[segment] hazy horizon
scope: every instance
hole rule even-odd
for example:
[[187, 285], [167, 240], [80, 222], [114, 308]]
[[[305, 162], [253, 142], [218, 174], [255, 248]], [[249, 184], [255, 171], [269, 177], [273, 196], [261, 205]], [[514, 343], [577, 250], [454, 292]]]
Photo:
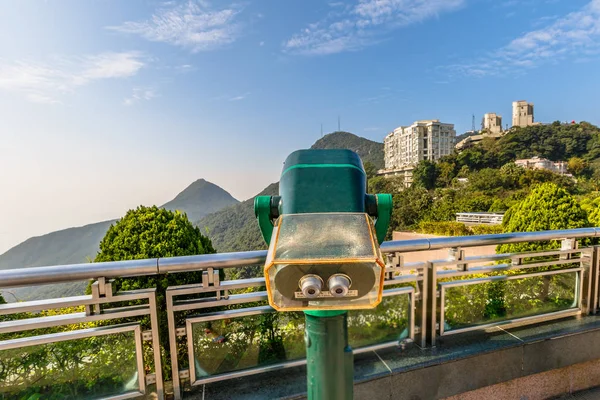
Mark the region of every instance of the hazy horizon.
[[321, 123], [325, 132], [336, 131], [339, 115], [342, 130], [379, 142], [394, 128], [421, 119], [436, 119], [455, 124], [458, 135], [470, 129], [473, 113], [478, 127], [484, 112], [495, 112], [503, 116], [503, 125], [511, 124], [511, 102], [523, 99], [535, 103], [535, 119], [542, 122], [583, 120], [600, 125], [597, 95], [600, 91], [600, 77], [595, 66], [600, 56], [600, 0], [428, 0], [362, 0], [329, 2], [135, 1], [108, 0], [104, 2], [7, 0], [0, 9], [0, 183], [1, 189], [0, 254], [32, 236], [123, 216], [126, 211], [139, 205], [163, 205], [196, 179], [203, 178], [224, 188], [239, 200], [246, 200], [280, 178], [281, 164], [289, 152], [310, 146], [320, 137]]

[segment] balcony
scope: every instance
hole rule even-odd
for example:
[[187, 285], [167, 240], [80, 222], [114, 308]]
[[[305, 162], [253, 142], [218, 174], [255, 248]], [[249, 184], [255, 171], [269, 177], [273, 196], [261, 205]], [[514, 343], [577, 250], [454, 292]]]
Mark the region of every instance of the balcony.
[[[222, 399], [303, 398], [306, 391], [304, 348], [304, 319], [301, 313], [275, 313], [268, 305], [263, 276], [227, 281], [225, 271], [241, 270], [247, 276], [255, 274], [265, 262], [266, 252], [257, 251], [171, 258], [16, 269], [0, 271], [0, 288], [5, 288], [93, 280], [90, 295], [0, 305], [0, 399], [84, 398], [88, 399], [165, 398]], [[594, 315], [597, 309], [600, 248], [594, 245], [600, 227], [569, 230], [439, 238], [384, 242], [381, 247], [387, 261], [384, 300], [375, 310], [349, 311], [349, 340], [355, 355], [355, 398], [444, 398], [471, 392], [477, 399], [494, 390], [505, 394], [538, 392], [528, 398], [543, 398], [600, 385], [600, 379], [589, 371], [597, 371], [600, 351], [588, 344], [600, 338], [600, 319]], [[153, 288], [116, 292], [114, 280], [119, 278], [175, 274], [203, 270], [202, 283], [169, 287], [162, 295]], [[478, 246], [554, 240], [561, 248], [532, 252], [465, 257], [465, 249]], [[406, 253], [448, 248], [448, 258], [404, 262]], [[540, 386], [539, 381], [550, 376], [555, 385]]]

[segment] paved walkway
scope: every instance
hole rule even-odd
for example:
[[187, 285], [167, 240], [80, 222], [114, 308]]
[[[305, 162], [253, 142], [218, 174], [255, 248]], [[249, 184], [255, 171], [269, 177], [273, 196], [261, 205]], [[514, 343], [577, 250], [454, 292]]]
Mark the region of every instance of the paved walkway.
[[554, 398], [554, 400], [600, 400], [600, 387], [590, 389]]

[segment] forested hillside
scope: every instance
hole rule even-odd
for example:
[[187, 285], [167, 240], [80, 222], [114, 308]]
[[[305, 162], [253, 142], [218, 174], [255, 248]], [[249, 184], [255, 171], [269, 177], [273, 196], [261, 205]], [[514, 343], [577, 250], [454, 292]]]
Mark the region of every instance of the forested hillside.
[[376, 169], [380, 169], [384, 168], [384, 147], [383, 143], [373, 141], [360, 137], [348, 132], [340, 132], [342, 131], [328, 134], [314, 143], [311, 147], [313, 149], [349, 149], [355, 151], [361, 158], [364, 163], [371, 163]]
[[[266, 249], [266, 245], [261, 235], [254, 212], [254, 197], [236, 205], [228, 207], [205, 217], [196, 223], [202, 232], [210, 237], [213, 245], [218, 252], [229, 252]], [[279, 184], [274, 182], [257, 195], [277, 195], [279, 190]]]
[[45, 235], [31, 238], [12, 248], [0, 256], [0, 270], [23, 267], [79, 263], [95, 258], [100, 241], [114, 220], [110, 220], [78, 227], [52, 232]]

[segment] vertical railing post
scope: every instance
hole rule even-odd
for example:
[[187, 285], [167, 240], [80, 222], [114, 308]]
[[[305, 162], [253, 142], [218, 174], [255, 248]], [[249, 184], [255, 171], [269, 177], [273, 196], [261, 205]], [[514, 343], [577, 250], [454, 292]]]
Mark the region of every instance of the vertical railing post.
[[422, 280], [417, 282], [417, 290], [420, 295], [420, 302], [417, 303], [415, 319], [420, 325], [415, 338], [415, 342], [420, 348], [434, 347], [436, 339], [437, 300], [436, 273], [434, 264], [428, 261], [422, 271]]
[[169, 340], [171, 360], [172, 372], [171, 370], [174, 398], [176, 400], [181, 400], [180, 386], [179, 367], [178, 363], [177, 342], [176, 330], [173, 307], [173, 295], [167, 287], [166, 296], [166, 302], [169, 336]]
[[158, 308], [157, 301], [156, 290], [154, 289], [148, 299], [150, 308], [152, 344], [155, 368], [156, 384], [157, 398], [161, 400], [165, 398], [164, 393], [164, 385], [162, 367], [162, 363], [159, 334], [159, 326], [157, 308]]
[[589, 259], [589, 268], [588, 272], [589, 280], [589, 293], [588, 314], [596, 314], [598, 307], [599, 298], [600, 258], [600, 246], [592, 246], [590, 253], [585, 254]]
[[427, 315], [428, 293], [428, 280], [430, 273], [427, 263], [424, 267], [418, 270], [421, 279], [416, 282], [416, 288], [415, 315], [415, 323], [417, 326], [415, 333], [415, 342], [419, 347], [424, 348], [428, 347], [426, 338], [427, 332]]
[[428, 290], [428, 301], [427, 310], [428, 314], [427, 318], [428, 324], [428, 330], [427, 341], [429, 346], [434, 347], [436, 346], [437, 329], [438, 292], [437, 287], [437, 269], [436, 265], [429, 261], [427, 266], [429, 271]]
[[[449, 249], [449, 256], [451, 260], [458, 261], [463, 261], [465, 258], [465, 251], [460, 248], [462, 247], [454, 247]], [[460, 271], [466, 271], [467, 269], [467, 264], [458, 264], [457, 262], [457, 270]]]

